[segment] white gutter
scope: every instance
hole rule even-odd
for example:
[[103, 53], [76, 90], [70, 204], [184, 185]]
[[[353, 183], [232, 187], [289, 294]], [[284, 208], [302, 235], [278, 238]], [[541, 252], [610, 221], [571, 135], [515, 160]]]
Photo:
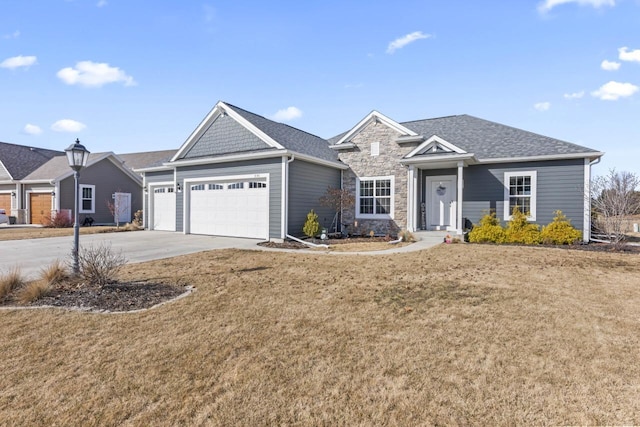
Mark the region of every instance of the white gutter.
[[524, 157], [516, 157], [477, 159], [477, 163], [483, 164], [490, 163], [498, 163], [521, 162], [534, 161], [553, 160], [570, 159], [593, 158], [598, 158], [604, 155], [604, 152], [589, 152], [587, 153], [575, 153], [561, 154], [547, 155]]

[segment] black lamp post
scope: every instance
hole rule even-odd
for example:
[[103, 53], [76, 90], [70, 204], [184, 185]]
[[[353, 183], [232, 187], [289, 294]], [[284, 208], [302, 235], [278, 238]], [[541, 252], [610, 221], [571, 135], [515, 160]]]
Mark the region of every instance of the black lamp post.
[[82, 145], [80, 143], [79, 139], [76, 139], [75, 143], [71, 145], [65, 150], [70, 167], [74, 170], [75, 193], [74, 204], [74, 236], [73, 259], [73, 274], [76, 275], [79, 273], [79, 264], [78, 260], [79, 246], [79, 171], [86, 166], [89, 154], [89, 151]]

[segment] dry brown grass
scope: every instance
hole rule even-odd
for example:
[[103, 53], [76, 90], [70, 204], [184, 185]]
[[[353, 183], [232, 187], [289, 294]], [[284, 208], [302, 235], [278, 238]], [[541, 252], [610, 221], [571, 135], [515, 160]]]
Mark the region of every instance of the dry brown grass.
[[64, 282], [70, 278], [70, 273], [64, 263], [59, 260], [57, 260], [52, 263], [46, 267], [42, 268], [40, 276], [48, 285], [55, 285]]
[[51, 283], [44, 279], [39, 279], [25, 284], [22, 288], [17, 291], [17, 299], [20, 303], [25, 304], [32, 302], [48, 294], [51, 288]]
[[0, 403], [2, 422], [11, 425], [383, 425], [465, 424], [479, 425], [640, 424], [640, 256], [541, 248], [462, 245], [442, 245], [427, 251], [385, 256], [338, 256], [225, 250], [127, 266], [123, 275], [134, 279], [193, 284], [199, 288], [193, 295], [154, 310], [124, 315], [90, 314], [49, 309], [0, 311], [2, 334], [0, 342]]
[[25, 285], [25, 280], [19, 268], [15, 267], [8, 272], [0, 275], [0, 299], [4, 298], [21, 287]]
[[[9, 227], [0, 227], [0, 241], [30, 239], [68, 236], [73, 236], [73, 227], [69, 228], [55, 228], [33, 227], [26, 227], [13, 226]], [[114, 226], [104, 226], [80, 227], [80, 234], [94, 234], [101, 233], [120, 232], [140, 230], [140, 228], [128, 225], [119, 227], [119, 229]]]

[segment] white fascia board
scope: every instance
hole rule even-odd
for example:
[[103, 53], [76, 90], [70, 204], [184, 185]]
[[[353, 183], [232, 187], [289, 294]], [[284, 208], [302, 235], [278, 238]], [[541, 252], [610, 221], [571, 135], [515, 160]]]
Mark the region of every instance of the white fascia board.
[[524, 157], [491, 158], [485, 159], [479, 159], [476, 161], [480, 164], [505, 163], [516, 162], [541, 161], [548, 160], [577, 159], [588, 158], [593, 160], [603, 156], [605, 152], [588, 152], [586, 153], [573, 153], [565, 154], [547, 155]]
[[209, 158], [188, 160], [180, 160], [164, 164], [165, 166], [173, 168], [184, 166], [188, 166], [223, 163], [231, 162], [270, 158], [277, 158], [287, 156], [294, 156], [296, 159], [339, 169], [348, 169], [348, 166], [339, 162], [325, 160], [291, 151], [287, 150], [267, 150], [269, 151], [248, 154], [230, 155], [213, 158]]
[[376, 119], [387, 126], [404, 135], [411, 136], [418, 136], [418, 134], [384, 115], [374, 110], [357, 124], [334, 145], [339, 145], [349, 140], [360, 132], [367, 124]]
[[339, 145], [335, 144], [336, 145], [330, 145], [329, 148], [331, 148], [335, 150], [342, 150], [351, 149], [355, 147], [355, 144], [354, 144], [350, 142], [346, 142]]
[[176, 153], [172, 158], [171, 161], [174, 161], [181, 157], [184, 152], [189, 150], [192, 146], [199, 138], [204, 129], [206, 129], [222, 112], [220, 107], [221, 101], [219, 101], [205, 117], [192, 133], [189, 136]]
[[433, 135], [417, 147], [406, 156], [406, 158], [410, 158], [424, 151], [435, 144], [439, 144], [455, 153], [462, 154], [467, 154], [467, 152], [456, 146], [441, 138], [436, 135]]
[[424, 157], [414, 157], [400, 160], [400, 163], [409, 165], [413, 164], [430, 163], [436, 163], [450, 161], [466, 161], [468, 160], [467, 164], [472, 164], [478, 161], [475, 158], [473, 153], [467, 153], [461, 154], [453, 153], [451, 154], [441, 154], [436, 156]]
[[227, 114], [248, 130], [251, 132], [272, 148], [281, 149], [285, 149], [285, 147], [280, 144], [261, 130], [247, 120], [239, 114], [234, 110], [222, 102], [219, 103]]
[[169, 166], [157, 166], [155, 167], [141, 168], [133, 169], [134, 172], [143, 174], [147, 172], [152, 172], [169, 171], [173, 169], [173, 167]]
[[268, 145], [273, 148], [280, 149], [284, 149], [284, 147], [244, 118], [234, 110], [221, 101], [219, 101], [205, 118], [191, 134], [172, 158], [171, 162], [176, 161], [198, 141], [202, 134], [221, 114], [225, 113]]
[[414, 135], [416, 136], [410, 135], [412, 136], [402, 136], [398, 138], [394, 141], [398, 144], [405, 144], [425, 141], [425, 139], [424, 135]]

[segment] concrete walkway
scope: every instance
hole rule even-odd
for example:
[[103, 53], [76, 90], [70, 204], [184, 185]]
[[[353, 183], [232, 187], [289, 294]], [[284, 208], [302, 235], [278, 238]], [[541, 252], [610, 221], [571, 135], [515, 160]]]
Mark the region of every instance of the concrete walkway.
[[[341, 255], [383, 255], [416, 251], [429, 248], [443, 242], [447, 232], [417, 232], [413, 235], [419, 240], [410, 245], [400, 247], [390, 244], [387, 250], [364, 252], [338, 252], [315, 250], [277, 249], [257, 245], [262, 240], [225, 237], [196, 235], [187, 235], [177, 232], [149, 231], [138, 231], [80, 235], [80, 248], [109, 242], [113, 251], [122, 253], [130, 263], [134, 263], [167, 258], [210, 250], [234, 248], [238, 249], [322, 254]], [[41, 269], [58, 260], [66, 263], [70, 260], [73, 243], [73, 236], [4, 241], [0, 243], [1, 250], [0, 261], [0, 273], [6, 273], [16, 266], [27, 279], [36, 278]]]

